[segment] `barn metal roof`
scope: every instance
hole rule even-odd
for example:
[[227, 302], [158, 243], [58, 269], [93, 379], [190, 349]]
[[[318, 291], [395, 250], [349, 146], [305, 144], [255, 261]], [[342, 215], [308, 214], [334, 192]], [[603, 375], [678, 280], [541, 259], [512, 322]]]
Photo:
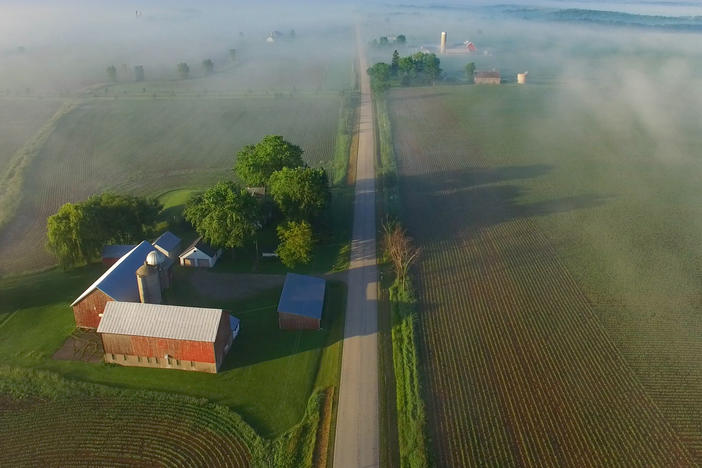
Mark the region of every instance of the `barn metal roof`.
[[102, 258], [120, 258], [126, 254], [133, 249], [137, 245], [105, 245], [102, 250]]
[[169, 231], [166, 231], [154, 241], [153, 245], [160, 247], [165, 250], [169, 252], [173, 251], [178, 245], [181, 241], [181, 239]]
[[314, 318], [321, 319], [324, 302], [325, 290], [326, 283], [324, 279], [310, 276], [288, 273], [286, 276], [278, 307], [278, 312], [286, 313]]
[[223, 310], [216, 309], [114, 301], [108, 302], [97, 330], [98, 333], [103, 333], [138, 336], [207, 342], [214, 342], [216, 337]]
[[139, 300], [139, 296], [136, 275], [136, 271], [145, 261], [146, 257], [154, 248], [148, 241], [143, 241], [116, 262], [70, 305], [74, 306], [97, 288], [115, 300], [120, 301], [134, 301]]

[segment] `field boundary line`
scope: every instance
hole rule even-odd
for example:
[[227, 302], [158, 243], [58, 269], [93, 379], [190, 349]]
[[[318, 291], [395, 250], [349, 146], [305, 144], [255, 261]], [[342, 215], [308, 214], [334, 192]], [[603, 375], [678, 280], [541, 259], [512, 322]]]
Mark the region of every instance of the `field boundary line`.
[[53, 133], [60, 119], [76, 108], [79, 103], [76, 99], [63, 103], [59, 108], [37, 132], [31, 137], [15, 152], [5, 173], [0, 179], [0, 232], [14, 216], [19, 206], [22, 195], [22, 187], [24, 183], [24, 172], [41, 150], [48, 139]]

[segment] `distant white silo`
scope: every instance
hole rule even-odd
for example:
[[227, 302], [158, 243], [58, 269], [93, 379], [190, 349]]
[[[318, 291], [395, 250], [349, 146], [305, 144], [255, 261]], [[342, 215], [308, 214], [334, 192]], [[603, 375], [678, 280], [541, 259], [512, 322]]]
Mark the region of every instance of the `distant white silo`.
[[153, 303], [158, 304], [162, 302], [161, 290], [161, 271], [165, 260], [165, 256], [159, 252], [153, 251], [148, 254], [145, 262], [136, 272], [140, 302], [145, 303]]
[[441, 34], [440, 51], [441, 54], [445, 54], [446, 52], [447, 37], [447, 33], [446, 32], [442, 32]]
[[526, 78], [528, 74], [528, 72], [524, 72], [522, 73], [518, 73], [517, 76], [517, 83], [520, 84], [525, 84], [526, 82]]

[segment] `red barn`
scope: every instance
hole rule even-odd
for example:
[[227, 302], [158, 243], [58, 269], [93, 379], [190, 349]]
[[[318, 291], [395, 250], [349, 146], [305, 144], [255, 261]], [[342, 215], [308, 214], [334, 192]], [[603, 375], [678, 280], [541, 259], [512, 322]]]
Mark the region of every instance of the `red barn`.
[[106, 304], [111, 301], [125, 301], [134, 302], [139, 301], [139, 293], [136, 275], [136, 270], [145, 262], [147, 255], [155, 248], [148, 242], [144, 241], [133, 248], [116, 262], [71, 304], [74, 311], [76, 326], [82, 328], [97, 328]]
[[218, 371], [239, 330], [239, 321], [223, 310], [202, 308], [125, 302], [110, 302], [106, 305], [104, 314], [97, 330], [102, 339], [105, 355], [105, 362], [129, 366], [169, 368], [214, 373]]

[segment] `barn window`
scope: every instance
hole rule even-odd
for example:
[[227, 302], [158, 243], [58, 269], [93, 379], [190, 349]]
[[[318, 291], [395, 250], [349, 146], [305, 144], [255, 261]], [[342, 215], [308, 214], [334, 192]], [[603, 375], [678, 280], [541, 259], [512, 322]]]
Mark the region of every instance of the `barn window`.
[[179, 359], [176, 359], [176, 365], [179, 366], [181, 365], [181, 363]]
[[195, 365], [194, 361], [190, 361], [191, 367], [194, 367]]
[[123, 355], [123, 360], [126, 361], [127, 361], [127, 355]]
[[115, 354], [113, 352], [111, 355], [111, 358], [114, 362], [115, 358]]

